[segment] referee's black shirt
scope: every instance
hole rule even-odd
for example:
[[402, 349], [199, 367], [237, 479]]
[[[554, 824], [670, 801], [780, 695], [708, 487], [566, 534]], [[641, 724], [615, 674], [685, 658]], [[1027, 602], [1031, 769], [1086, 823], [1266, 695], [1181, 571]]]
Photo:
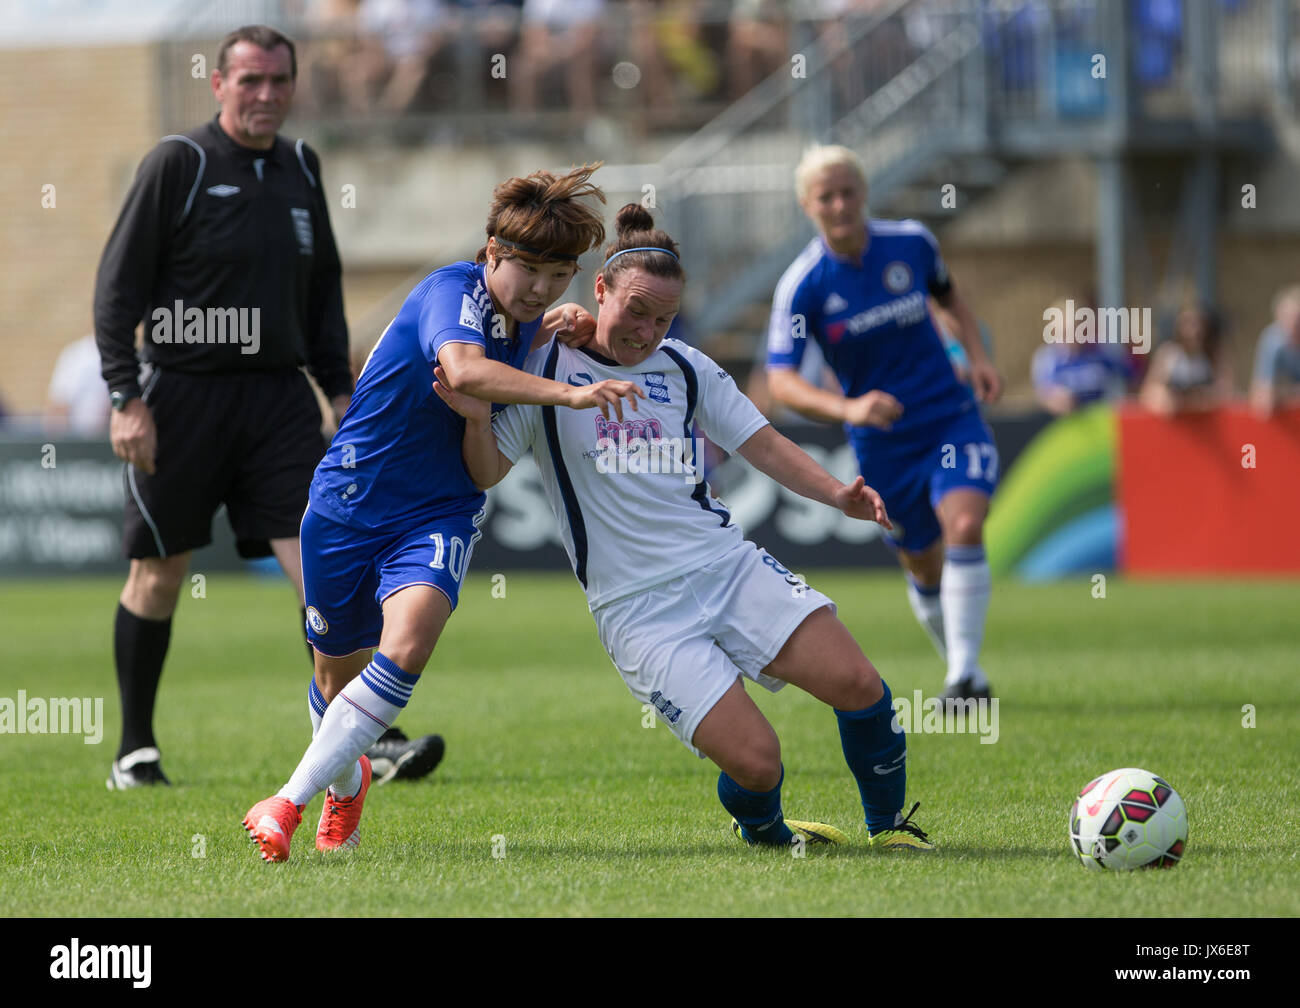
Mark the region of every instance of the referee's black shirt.
[[94, 302], [95, 332], [109, 389], [139, 395], [135, 329], [144, 322], [143, 359], [163, 368], [195, 373], [281, 370], [305, 365], [328, 397], [352, 393], [341, 289], [341, 268], [327, 210], [317, 155], [300, 140], [294, 144], [277, 135], [271, 150], [253, 150], [235, 143], [214, 120], [184, 135], [167, 137], [143, 160], [99, 265]]

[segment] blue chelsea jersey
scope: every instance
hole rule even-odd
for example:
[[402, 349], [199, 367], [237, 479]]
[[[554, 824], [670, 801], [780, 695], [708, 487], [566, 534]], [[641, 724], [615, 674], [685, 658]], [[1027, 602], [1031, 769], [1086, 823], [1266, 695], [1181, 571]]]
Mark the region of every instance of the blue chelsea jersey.
[[952, 286], [933, 235], [917, 221], [868, 220], [867, 243], [860, 260], [851, 261], [831, 251], [820, 236], [812, 241], [786, 271], [776, 289], [768, 335], [768, 366], [798, 368], [807, 340], [815, 338], [846, 397], [856, 397], [878, 388], [899, 399], [904, 411], [889, 433], [873, 428], [846, 428], [850, 436], [870, 438], [891, 435], [905, 438], [922, 433], [975, 406], [972, 392], [958, 381], [927, 306], [927, 296], [944, 296]]
[[462, 463], [463, 420], [433, 392], [434, 368], [440, 348], [451, 342], [478, 344], [488, 358], [518, 368], [523, 364], [542, 319], [518, 327], [517, 336], [507, 336], [505, 318], [496, 313], [485, 284], [484, 265], [460, 261], [431, 273], [412, 291], [371, 352], [359, 376], [351, 404], [311, 484], [309, 506], [324, 516], [357, 528], [375, 531], [398, 528], [423, 518], [478, 511], [486, 498], [474, 485]]

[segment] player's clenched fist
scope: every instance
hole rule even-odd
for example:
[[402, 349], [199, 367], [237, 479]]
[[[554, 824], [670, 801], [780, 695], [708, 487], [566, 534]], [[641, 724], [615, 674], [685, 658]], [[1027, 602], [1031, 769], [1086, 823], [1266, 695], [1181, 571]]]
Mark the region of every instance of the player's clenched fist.
[[893, 423], [903, 414], [903, 407], [899, 400], [889, 393], [881, 390], [872, 390], [864, 395], [846, 400], [844, 419], [849, 426], [865, 427], [869, 426], [889, 430]]
[[577, 304], [567, 304], [558, 309], [559, 319], [554, 331], [556, 338], [566, 345], [576, 347], [584, 346], [592, 340], [596, 330], [596, 318]]

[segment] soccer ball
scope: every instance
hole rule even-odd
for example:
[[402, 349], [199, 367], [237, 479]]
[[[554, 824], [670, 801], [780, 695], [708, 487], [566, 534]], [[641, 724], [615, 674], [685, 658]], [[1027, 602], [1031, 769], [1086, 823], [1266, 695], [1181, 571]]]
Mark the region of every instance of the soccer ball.
[[1080, 791], [1070, 810], [1068, 827], [1073, 850], [1083, 864], [1092, 869], [1126, 870], [1142, 867], [1171, 867], [1181, 860], [1188, 837], [1188, 820], [1183, 800], [1165, 780], [1145, 770], [1126, 768], [1112, 771], [1094, 779]]

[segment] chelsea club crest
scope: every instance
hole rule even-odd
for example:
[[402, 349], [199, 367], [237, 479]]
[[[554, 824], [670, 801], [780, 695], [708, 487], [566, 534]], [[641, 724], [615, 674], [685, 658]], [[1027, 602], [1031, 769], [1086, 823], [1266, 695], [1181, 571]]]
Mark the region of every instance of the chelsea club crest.
[[885, 268], [882, 278], [885, 288], [892, 294], [902, 294], [910, 290], [912, 283], [912, 272], [906, 264], [900, 261], [895, 261], [888, 264]]

